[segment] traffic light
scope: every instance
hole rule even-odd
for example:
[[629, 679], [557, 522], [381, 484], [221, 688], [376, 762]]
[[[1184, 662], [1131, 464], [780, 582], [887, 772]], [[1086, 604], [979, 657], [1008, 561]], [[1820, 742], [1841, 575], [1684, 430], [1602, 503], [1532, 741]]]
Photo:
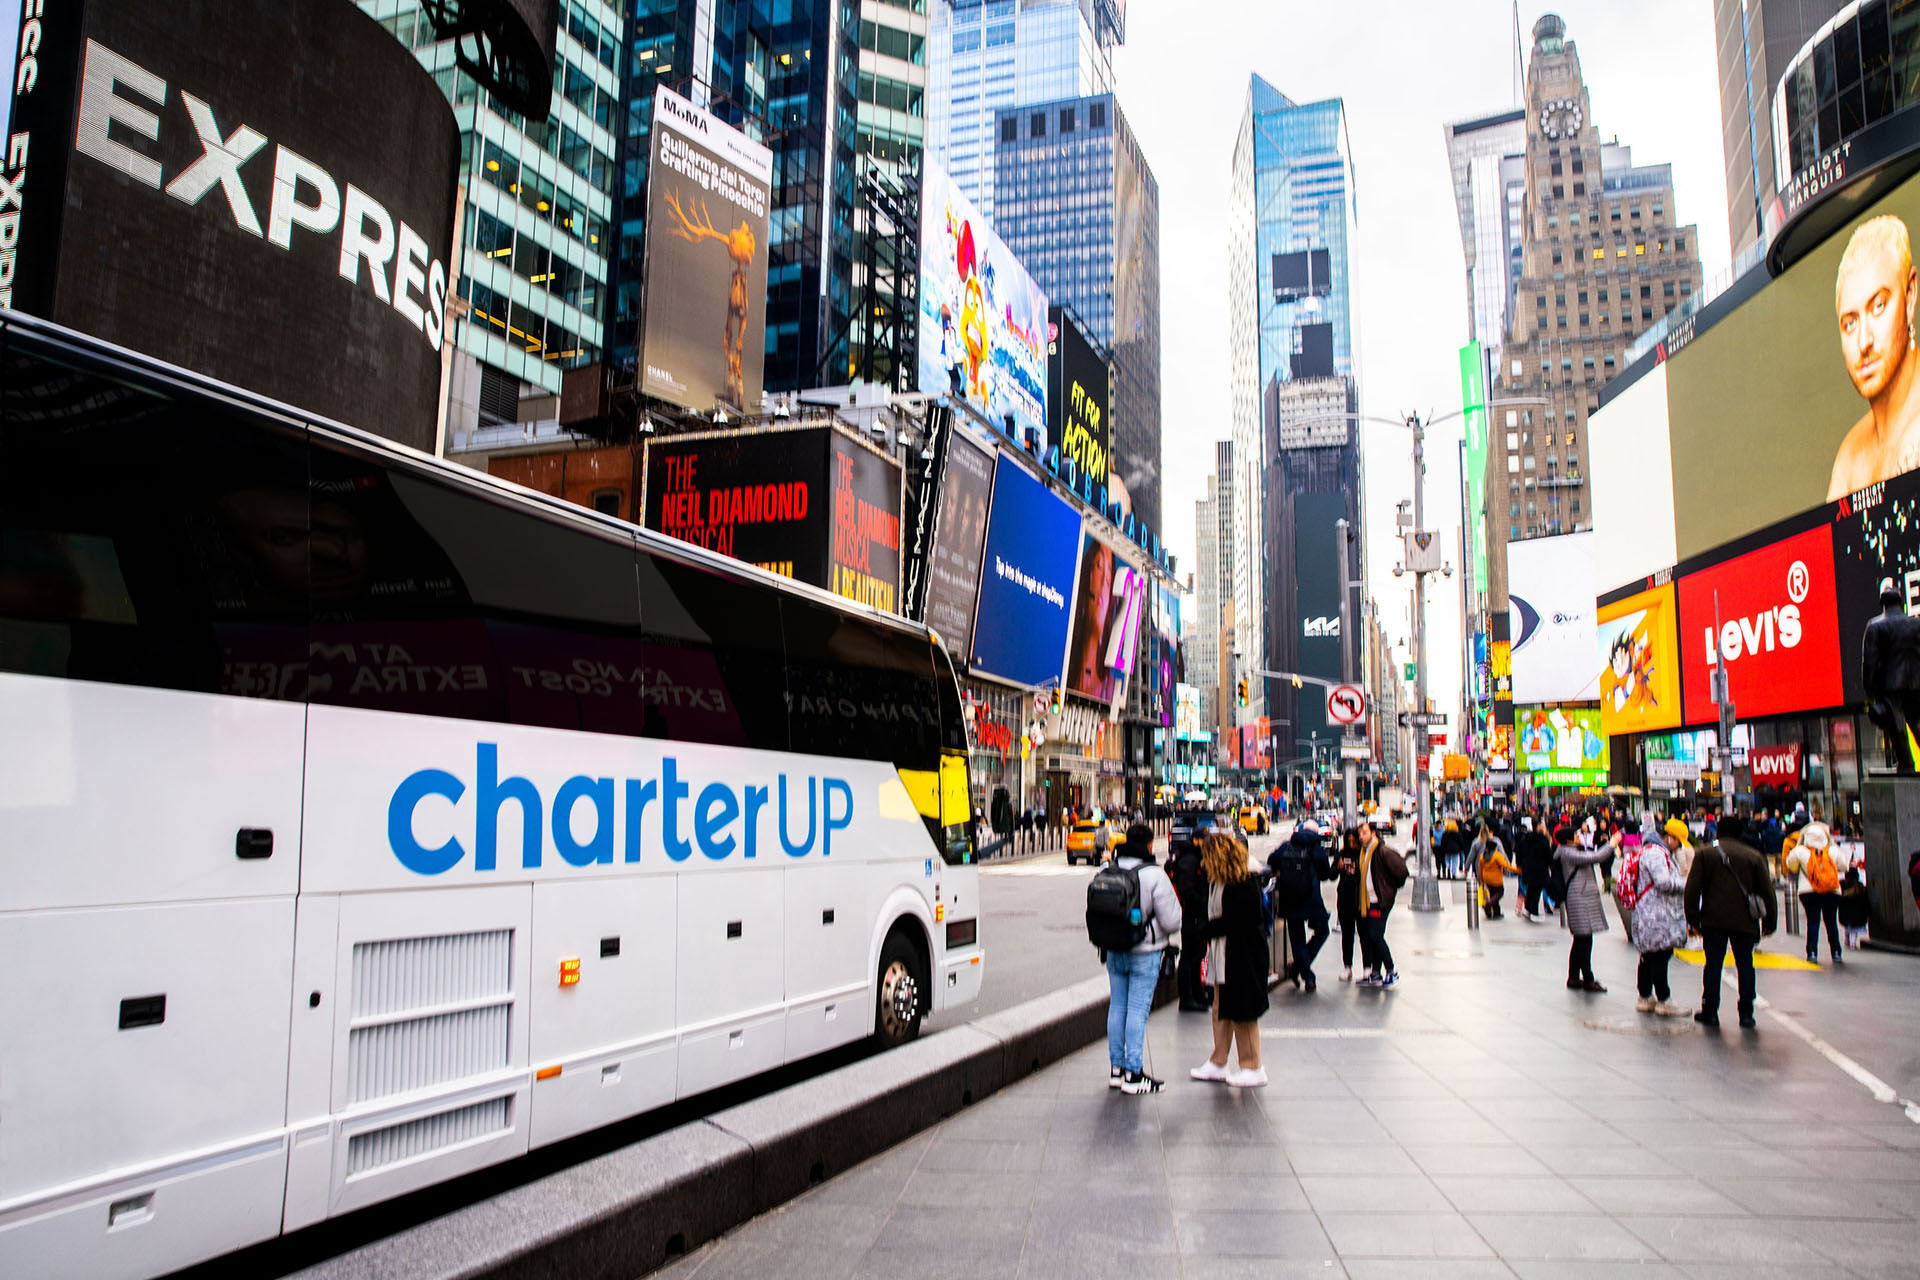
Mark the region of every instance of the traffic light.
[[1291, 680], [1292, 686], [1297, 690], [1303, 688], [1303, 683], [1299, 675], [1294, 675]]
[[1060, 712], [1062, 701], [1062, 689], [1056, 685], [1051, 689], [1050, 700], [1050, 713], [1057, 716]]
[[1237, 705], [1243, 708], [1248, 705], [1248, 681], [1243, 678], [1237, 682]]

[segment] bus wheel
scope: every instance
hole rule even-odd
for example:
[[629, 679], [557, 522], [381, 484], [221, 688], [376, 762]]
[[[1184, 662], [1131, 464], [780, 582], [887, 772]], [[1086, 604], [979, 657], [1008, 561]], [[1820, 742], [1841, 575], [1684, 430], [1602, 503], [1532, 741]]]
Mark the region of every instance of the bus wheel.
[[926, 980], [917, 951], [903, 934], [896, 932], [888, 937], [880, 957], [878, 972], [875, 1037], [881, 1047], [891, 1048], [916, 1039], [920, 1029]]

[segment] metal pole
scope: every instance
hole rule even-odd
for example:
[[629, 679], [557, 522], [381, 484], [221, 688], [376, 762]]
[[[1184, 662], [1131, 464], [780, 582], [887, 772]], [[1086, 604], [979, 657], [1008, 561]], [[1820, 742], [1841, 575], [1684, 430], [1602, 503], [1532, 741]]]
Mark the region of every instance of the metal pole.
[[[1353, 664], [1349, 569], [1349, 554], [1350, 524], [1343, 516], [1336, 523], [1336, 538], [1340, 592], [1340, 645], [1342, 680], [1349, 685], [1353, 680]], [[1357, 819], [1357, 808], [1355, 796], [1356, 778], [1356, 762], [1348, 757], [1345, 748], [1346, 731], [1340, 741], [1342, 764], [1342, 824], [1344, 829], [1354, 829]]]
[[1719, 741], [1716, 753], [1716, 762], [1719, 767], [1722, 792], [1722, 812], [1730, 815], [1734, 810], [1734, 789], [1732, 777], [1732, 737], [1735, 719], [1735, 707], [1731, 694], [1729, 677], [1720, 645], [1721, 625], [1717, 589], [1714, 593], [1714, 608], [1715, 618], [1713, 638], [1715, 663], [1711, 679], [1719, 716]]
[[[1417, 775], [1416, 873], [1410, 907], [1416, 911], [1430, 912], [1442, 910], [1437, 873], [1431, 847], [1430, 780], [1428, 771], [1417, 767], [1424, 726], [1414, 725], [1415, 764]], [[1415, 712], [1426, 713], [1428, 707], [1427, 684], [1424, 572], [1416, 570], [1414, 574], [1414, 611], [1412, 624], [1416, 670]], [[1424, 426], [1417, 415], [1411, 415], [1410, 422], [1413, 434], [1413, 526], [1416, 532], [1423, 530]]]

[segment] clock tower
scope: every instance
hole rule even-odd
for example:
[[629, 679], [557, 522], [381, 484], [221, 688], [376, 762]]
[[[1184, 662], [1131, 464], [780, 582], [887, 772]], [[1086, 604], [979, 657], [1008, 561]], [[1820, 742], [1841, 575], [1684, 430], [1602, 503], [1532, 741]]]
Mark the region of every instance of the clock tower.
[[[1577, 532], [1592, 527], [1585, 425], [1605, 382], [1624, 370], [1635, 339], [1692, 298], [1702, 281], [1693, 226], [1677, 226], [1669, 165], [1634, 165], [1629, 147], [1601, 137], [1593, 113], [1576, 46], [1559, 15], [1546, 14], [1535, 23], [1527, 76], [1525, 151], [1512, 168], [1504, 167], [1509, 227], [1518, 231], [1518, 264], [1498, 367], [1489, 370], [1490, 426], [1485, 496], [1488, 556], [1487, 608], [1494, 613], [1507, 609], [1505, 546], [1512, 541]], [[1500, 405], [1513, 397], [1542, 403]]]

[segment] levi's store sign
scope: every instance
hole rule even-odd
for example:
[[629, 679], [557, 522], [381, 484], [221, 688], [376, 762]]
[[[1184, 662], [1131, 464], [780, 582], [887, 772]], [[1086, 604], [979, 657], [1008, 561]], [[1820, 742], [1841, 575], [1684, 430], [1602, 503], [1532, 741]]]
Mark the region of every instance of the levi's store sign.
[[1831, 707], [1843, 702], [1831, 528], [1821, 526], [1682, 578], [1678, 587], [1684, 715], [1688, 724], [1713, 723], [1719, 714], [1712, 698], [1712, 668], [1724, 658], [1736, 711], [1741, 719]]
[[1802, 749], [1800, 743], [1774, 746], [1750, 748], [1748, 755], [1753, 783], [1757, 786], [1798, 787], [1802, 778]]

